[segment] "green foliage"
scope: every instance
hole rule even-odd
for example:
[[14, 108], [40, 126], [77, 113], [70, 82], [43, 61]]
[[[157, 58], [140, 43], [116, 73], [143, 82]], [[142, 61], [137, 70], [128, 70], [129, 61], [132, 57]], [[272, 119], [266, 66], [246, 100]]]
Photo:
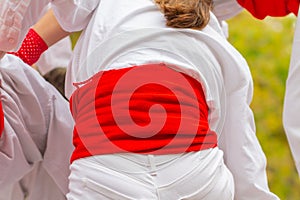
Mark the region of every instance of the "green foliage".
[[253, 101], [251, 105], [255, 116], [257, 131], [257, 135], [267, 158], [268, 163], [267, 168], [269, 184], [271, 190], [275, 193], [283, 200], [295, 200], [300, 199], [300, 183], [283, 128], [282, 123], [282, 111], [285, 85], [285, 81], [287, 76], [293, 37], [295, 20], [295, 16], [289, 16], [282, 18], [267, 18], [262, 21], [256, 20], [246, 12], [242, 12], [240, 15], [228, 21], [229, 27], [229, 40], [241, 53], [246, 59], [249, 65], [254, 81], [254, 94]]
[[70, 37], [70, 38], [72, 42], [72, 48], [74, 49], [76, 43], [80, 36], [81, 32], [75, 32], [71, 34]]

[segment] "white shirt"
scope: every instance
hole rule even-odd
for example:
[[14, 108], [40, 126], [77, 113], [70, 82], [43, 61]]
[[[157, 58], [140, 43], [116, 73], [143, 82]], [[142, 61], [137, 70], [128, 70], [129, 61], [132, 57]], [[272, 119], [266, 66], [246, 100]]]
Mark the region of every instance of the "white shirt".
[[[211, 110], [216, 112], [210, 113], [210, 125], [218, 131], [219, 137], [219, 147], [224, 151], [226, 164], [233, 174], [236, 186], [235, 198], [239, 200], [249, 199], [264, 200], [279, 198], [269, 191], [266, 176], [266, 160], [255, 134], [255, 128], [253, 114], [249, 106], [252, 98], [253, 85], [251, 75], [247, 64], [243, 58], [226, 40], [213, 13], [209, 25], [202, 31], [165, 29], [165, 19], [151, 0], [126, 1], [122, 0], [102, 0], [94, 12], [76, 47], [72, 64], [68, 70], [66, 86], [66, 92], [69, 97], [76, 88], [71, 83], [84, 81], [100, 70], [107, 70], [152, 62], [165, 62], [180, 66], [178, 69], [198, 79], [202, 84], [209, 100], [215, 103], [209, 104]], [[214, 67], [208, 72], [199, 67], [203, 54], [194, 52], [194, 48], [199, 49], [207, 49], [206, 53], [208, 58]], [[79, 18], [76, 14], [77, 10], [70, 15], [75, 19]], [[59, 18], [61, 24], [68, 24], [66, 20]], [[168, 39], [167, 34], [175, 34], [173, 39]], [[204, 76], [210, 73], [216, 78]], [[225, 92], [225, 100], [222, 96], [222, 88]], [[219, 88], [218, 92], [212, 89]], [[221, 126], [221, 130], [216, 129]]]
[[[38, 20], [41, 13], [47, 6], [48, 3], [51, 2], [56, 5], [57, 9], [56, 15], [64, 18], [66, 23], [62, 26], [68, 30], [76, 30], [78, 31], [84, 28], [84, 25], [88, 22], [89, 18], [90, 10], [93, 10], [95, 6], [99, 0], [80, 1], [78, 2], [70, 0], [65, 1], [61, 0], [41, 0], [37, 1], [31, 0], [0, 0], [0, 51], [10, 51], [17, 50], [24, 38], [27, 33], [29, 28]], [[215, 0], [215, 12], [217, 17], [222, 20], [226, 18], [230, 17], [241, 11], [241, 7], [233, 0]], [[73, 10], [80, 18], [78, 19], [72, 18], [72, 15], [68, 15], [70, 10]]]
[[[165, 30], [164, 19], [151, 0], [126, 1], [122, 0], [84, 0], [70, 1], [54, 0], [54, 12], [63, 28], [68, 31], [77, 31], [86, 27], [77, 45], [73, 62], [68, 71], [66, 86], [66, 92], [69, 97], [75, 89], [72, 85], [73, 82], [85, 80], [99, 70], [107, 70], [111, 67], [127, 67], [133, 64], [140, 64], [153, 61], [158, 61], [156, 52], [146, 48], [140, 55], [137, 51], [127, 51], [135, 47], [130, 41], [135, 41], [135, 35], [131, 35], [128, 50], [125, 39], [122, 44], [124, 48], [111, 52], [109, 47], [102, 49], [103, 41], [111, 42], [110, 38], [114, 36], [122, 37], [122, 31], [129, 31], [125, 34], [137, 32], [142, 30], [138, 28], [150, 28], [151, 32], [146, 31], [145, 39], [151, 40], [151, 34], [157, 35], [161, 31], [170, 34], [175, 33], [179, 35], [192, 35], [196, 46], [201, 49], [208, 47], [207, 53], [213, 53], [215, 57], [210, 57], [214, 67], [212, 73], [216, 76], [220, 70], [222, 74], [214, 80], [201, 75], [201, 70], [194, 61], [198, 60], [196, 54], [182, 55], [192, 62], [187, 65], [186, 59], [182, 60], [178, 59], [181, 55], [174, 51], [159, 58], [160, 61], [178, 64], [181, 70], [192, 75], [202, 83], [207, 94], [211, 92], [222, 96], [222, 91], [212, 91], [213, 86], [224, 85], [225, 99], [218, 96], [211, 95], [216, 104], [209, 104], [211, 110], [216, 111], [214, 116], [210, 115], [211, 119], [222, 128], [219, 133], [219, 147], [224, 151], [226, 164], [233, 174], [235, 181], [235, 198], [239, 200], [254, 199], [260, 200], [278, 199], [268, 188], [265, 168], [266, 160], [255, 134], [255, 126], [252, 112], [249, 107], [252, 97], [252, 78], [246, 62], [238, 52], [228, 43], [220, 30], [218, 21], [213, 18], [207, 28], [202, 31], [183, 31]], [[100, 59], [103, 52], [107, 53], [106, 59], [102, 59], [103, 63], [97, 63], [95, 57]], [[151, 45], [151, 42], [145, 43], [140, 42], [139, 44]], [[3, 45], [0, 43], [1, 50], [5, 49]], [[226, 117], [222, 114], [226, 108]], [[155, 40], [154, 45], [159, 44]], [[143, 54], [147, 54], [146, 60]], [[203, 84], [206, 80], [207, 85]]]
[[300, 175], [300, 101], [299, 103], [300, 95], [300, 91], [299, 87], [300, 79], [300, 24], [300, 19], [298, 16], [294, 38], [292, 53], [288, 77], [286, 83], [286, 90], [284, 102], [283, 119], [283, 123], [292, 154], [294, 159], [299, 177]]
[[71, 41], [69, 37], [66, 37], [53, 45], [46, 50], [40, 57], [39, 59], [35, 64], [35, 66], [37, 66], [39, 72], [43, 75], [58, 67], [67, 67], [72, 57], [72, 46]]
[[65, 200], [65, 195], [68, 191], [68, 182], [70, 157], [73, 150], [72, 140], [73, 120], [69, 108], [68, 103], [53, 86], [44, 80], [39, 73], [27, 65], [23, 63], [21, 59], [12, 55], [6, 55], [0, 62], [0, 74], [1, 86], [0, 91], [4, 114], [4, 130], [0, 139], [0, 199], [11, 200], [21, 199], [32, 200]]

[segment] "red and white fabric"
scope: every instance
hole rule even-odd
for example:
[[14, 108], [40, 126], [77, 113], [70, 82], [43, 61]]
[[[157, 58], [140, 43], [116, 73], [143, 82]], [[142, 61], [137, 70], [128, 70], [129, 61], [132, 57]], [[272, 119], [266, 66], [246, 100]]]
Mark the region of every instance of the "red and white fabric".
[[[96, 4], [98, 4], [99, 0], [91, 0], [84, 2], [71, 1], [59, 0], [20, 0], [16, 1], [8, 0], [4, 0], [0, 2], [0, 51], [7, 52], [16, 51], [20, 48], [21, 44], [29, 30], [31, 26], [35, 24], [40, 17], [46, 7], [51, 3], [58, 17], [63, 18], [68, 21], [64, 26], [65, 29], [72, 27], [73, 30], [78, 31], [82, 30], [86, 25], [90, 17], [90, 11], [94, 9]], [[68, 14], [72, 11], [74, 11], [81, 16], [76, 19], [72, 19], [73, 16]]]
[[26, 64], [31, 65], [32, 65], [37, 62], [40, 57], [42, 53], [48, 49], [48, 45], [46, 43], [34, 29], [30, 29], [22, 43], [21, 47], [20, 48], [17, 52], [10, 52], [10, 54], [17, 56], [23, 60]]

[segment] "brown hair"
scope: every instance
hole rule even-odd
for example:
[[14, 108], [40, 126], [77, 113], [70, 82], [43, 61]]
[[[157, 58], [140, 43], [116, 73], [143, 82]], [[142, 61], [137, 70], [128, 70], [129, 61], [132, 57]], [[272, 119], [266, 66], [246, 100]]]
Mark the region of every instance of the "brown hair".
[[202, 29], [209, 23], [210, 15], [209, 11], [213, 8], [213, 0], [154, 0], [160, 7], [167, 21], [166, 24], [167, 26], [175, 28], [185, 28]]

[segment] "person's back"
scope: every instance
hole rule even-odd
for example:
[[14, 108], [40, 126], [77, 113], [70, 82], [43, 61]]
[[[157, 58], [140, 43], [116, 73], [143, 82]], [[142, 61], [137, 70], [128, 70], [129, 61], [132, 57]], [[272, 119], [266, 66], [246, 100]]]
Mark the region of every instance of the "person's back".
[[[88, 23], [89, 24], [82, 37], [79, 41], [72, 68], [67, 78], [67, 96], [71, 96], [72, 92], [77, 88], [73, 87], [70, 87], [74, 81], [85, 81], [82, 85], [78, 84], [76, 85], [83, 86], [74, 92], [71, 103], [75, 103], [72, 108], [76, 110], [73, 114], [75, 118], [79, 117], [79, 122], [85, 121], [87, 119], [91, 119], [96, 113], [100, 120], [104, 120], [104, 122], [108, 122], [108, 127], [110, 126], [119, 132], [118, 126], [112, 122], [106, 112], [110, 113], [110, 109], [106, 109], [111, 102], [106, 99], [105, 104], [101, 104], [103, 95], [107, 98], [107, 94], [115, 94], [111, 87], [116, 84], [109, 80], [116, 78], [113, 76], [103, 82], [108, 84], [107, 90], [102, 90], [102, 85], [100, 85], [101, 90], [95, 91], [97, 92], [86, 93], [85, 89], [89, 86], [90, 81], [95, 84], [98, 80], [94, 81], [92, 75], [96, 74], [101, 77], [102, 73], [108, 76], [112, 74], [124, 75], [124, 73], [132, 67], [143, 70], [150, 66], [151, 73], [149, 73], [150, 77], [160, 77], [164, 74], [154, 70], [153, 65], [156, 67], [161, 67], [171, 74], [163, 75], [167, 78], [163, 79], [169, 84], [173, 82], [172, 86], [176, 86], [176, 81], [168, 81], [171, 76], [176, 74], [180, 77], [184, 77], [186, 78], [181, 80], [188, 80], [194, 87], [194, 91], [198, 94], [200, 98], [187, 98], [188, 96], [193, 97], [193, 92], [185, 90], [190, 87], [184, 85], [178, 84], [179, 87], [174, 87], [180, 91], [184, 91], [183, 96], [185, 100], [183, 105], [188, 106], [192, 106], [193, 109], [198, 107], [196, 101], [202, 105], [200, 114], [204, 114], [204, 118], [197, 119], [197, 113], [192, 112], [189, 114], [194, 114], [192, 118], [199, 123], [190, 123], [192, 129], [196, 125], [204, 125], [206, 120], [206, 124], [202, 130], [204, 138], [192, 142], [205, 144], [205, 134], [213, 136], [212, 142], [208, 142], [209, 146], [219, 145], [225, 153], [225, 162], [230, 169], [234, 176], [235, 186], [235, 198], [240, 199], [247, 199], [251, 198], [260, 199], [276, 199], [276, 196], [269, 192], [266, 181], [265, 172], [265, 159], [260, 147], [255, 136], [252, 112], [248, 107], [252, 97], [252, 82], [250, 73], [244, 60], [235, 49], [230, 46], [222, 35], [221, 36], [222, 31], [219, 31], [218, 21], [211, 14], [210, 24], [205, 27], [204, 31], [187, 30], [183, 31], [184, 33], [180, 31], [169, 30], [164, 24], [166, 22], [161, 13], [158, 5], [153, 1], [143, 0], [131, 1], [129, 2], [140, 6], [132, 5], [133, 9], [140, 8], [141, 5], [151, 6], [151, 9], [156, 16], [162, 15], [160, 19], [157, 19], [163, 28], [163, 32], [155, 27], [149, 33], [147, 30], [146, 34], [151, 34], [157, 32], [158, 34], [151, 35], [156, 37], [148, 37], [148, 42], [153, 38], [154, 43], [158, 43], [161, 33], [169, 32], [166, 36], [174, 34], [183, 36], [183, 42], [187, 38], [193, 42], [181, 43], [181, 46], [185, 46], [184, 50], [187, 54], [192, 51], [188, 50], [193, 48], [189, 46], [196, 42], [196, 47], [201, 49], [199, 52], [203, 59], [202, 63], [209, 63], [210, 68], [205, 68], [196, 62], [196, 66], [200, 68], [200, 72], [194, 69], [186, 70], [193, 65], [184, 65], [183, 63], [189, 63], [191, 58], [196, 58], [197, 56], [189, 55], [187, 60], [185, 60], [174, 67], [173, 63], [163, 63], [163, 65], [157, 62], [157, 57], [154, 63], [138, 63], [139, 66], [125, 65], [129, 63], [126, 60], [123, 66], [124, 70], [112, 64], [112, 68], [107, 68], [107, 73], [101, 69], [105, 68], [116, 60], [122, 61], [122, 56], [130, 55], [129, 46], [118, 49], [116, 53], [109, 51], [110, 47], [106, 49], [94, 49], [102, 42], [103, 36], [108, 33], [112, 34], [113, 32], [108, 25], [108, 29], [102, 26], [93, 26], [98, 21], [102, 21], [105, 17], [99, 12], [103, 5], [110, 5], [111, 11], [117, 10], [121, 14], [123, 9], [133, 10], [131, 8], [121, 7], [125, 2], [117, 0], [105, 0], [75, 1], [53, 1], [55, 13], [63, 28], [69, 31], [77, 31], [85, 28]], [[178, 190], [185, 189], [191, 194], [194, 190], [195, 198], [202, 199], [203, 195], [207, 194], [213, 196], [206, 196], [207, 198], [216, 199], [222, 197], [232, 199], [232, 182], [231, 175], [224, 164], [221, 163], [221, 169], [211, 168], [213, 162], [218, 163], [223, 160], [221, 151], [215, 147], [203, 150], [187, 153], [181, 154], [185, 156], [179, 158], [176, 163], [170, 163], [165, 160], [172, 161], [174, 157], [178, 158], [178, 155], [174, 154], [163, 155], [161, 157], [148, 154], [148, 156], [135, 154], [133, 155], [126, 154], [124, 163], [127, 163], [129, 168], [133, 163], [127, 159], [134, 155], [134, 159], [143, 162], [138, 164], [146, 164], [147, 173], [141, 173], [149, 178], [148, 180], [154, 180], [154, 177], [160, 177], [160, 180], [169, 181], [170, 173], [167, 166], [165, 171], [155, 171], [156, 164], [160, 165], [159, 160], [165, 161], [162, 164], [166, 164], [170, 167], [175, 167], [173, 171], [172, 175], [177, 176], [181, 176], [181, 170], [184, 169], [186, 174], [191, 171], [186, 168], [187, 167], [196, 169], [196, 173], [199, 178], [197, 179], [195, 174], [191, 172], [193, 181], [201, 181], [202, 178], [207, 177], [211, 184], [200, 183], [184, 184], [187, 187], [183, 187], [179, 184], [175, 185], [175, 189], [171, 190], [167, 189], [166, 191], [171, 191], [171, 195], [177, 194]], [[103, 150], [97, 140], [90, 140], [93, 146], [89, 146], [82, 145], [84, 154], [82, 158], [73, 160], [73, 163], [71, 167], [72, 171], [70, 178], [70, 185], [71, 191], [70, 195], [79, 195], [79, 200], [86, 195], [97, 195], [96, 193], [104, 191], [104, 194], [97, 194], [104, 198], [113, 198], [120, 193], [120, 189], [126, 189], [121, 191], [127, 193], [132, 192], [143, 197], [147, 194], [142, 192], [144, 191], [149, 192], [143, 183], [141, 188], [145, 190], [131, 190], [132, 186], [136, 186], [136, 182], [134, 178], [132, 183], [128, 179], [124, 177], [125, 173], [113, 173], [115, 176], [111, 174], [113, 170], [101, 165], [99, 158], [104, 159], [105, 166], [111, 162], [114, 164], [109, 166], [113, 168], [115, 164], [119, 167], [123, 168], [119, 161], [121, 155], [116, 155], [117, 157], [110, 155], [100, 155]], [[97, 113], [97, 110], [93, 110], [89, 113], [81, 112], [85, 110], [79, 110], [81, 113], [77, 116], [77, 112], [76, 108], [83, 108], [80, 106], [91, 106], [95, 109], [93, 102], [94, 100], [98, 100], [97, 105], [100, 109], [104, 108], [103, 112]], [[141, 94], [134, 97], [142, 97], [142, 101], [137, 104], [132, 104], [133, 108], [147, 108], [145, 98], [152, 95], [140, 93]], [[179, 3], [196, 3], [193, 5], [197, 5], [199, 3], [211, 6], [211, 1], [169, 1], [161, 1], [161, 3]], [[100, 185], [104, 181], [106, 184], [113, 183], [113, 187], [118, 186], [117, 181], [124, 181], [129, 184], [129, 187], [117, 187], [117, 191], [113, 192], [110, 190], [112, 185]], [[221, 136], [216, 127], [211, 124], [215, 123], [220, 127], [222, 127], [222, 117], [224, 120], [224, 112], [220, 112], [220, 108], [226, 108], [226, 116], [224, 125]], [[135, 12], [135, 16], [129, 15], [123, 22], [134, 18], [138, 20], [140, 15], [151, 13], [146, 10], [140, 9], [140, 12]], [[155, 98], [150, 98], [150, 102], [155, 104], [161, 101], [165, 103], [169, 102], [171, 96], [167, 95], [167, 99], [163, 98], [157, 98], [158, 96], [154, 95]], [[94, 134], [95, 128], [97, 128], [97, 121], [95, 126], [95, 121], [87, 120], [87, 127], [91, 128], [87, 135]], [[163, 49], [161, 50], [163, 57], [174, 58], [174, 49], [169, 49], [167, 54]], [[107, 55], [106, 63], [100, 63], [98, 59], [101, 58], [101, 52], [108, 52], [114, 56]], [[202, 12], [199, 12], [194, 9], [189, 9], [186, 14], [191, 14], [191, 12], [202, 19], [207, 19], [207, 14], [206, 17], [201, 16]], [[8, 45], [9, 41], [8, 38], [4, 38], [3, 42], [4, 46], [1, 50], [8, 50], [13, 45]], [[205, 158], [206, 162], [196, 163], [190, 164], [196, 160], [193, 156], [199, 156]], [[125, 32], [128, 34], [132, 33], [129, 37], [129, 45], [133, 38], [138, 40], [139, 35], [133, 34], [135, 32]], [[76, 107], [79, 101], [86, 98], [92, 100], [91, 104], [80, 104]], [[87, 152], [96, 149], [100, 150], [100, 153], [97, 157], [95, 153], [88, 156]], [[138, 123], [142, 122], [141, 125], [145, 126], [143, 119], [148, 119], [148, 114], [145, 110], [141, 113], [146, 114], [146, 118], [139, 118]], [[130, 83], [138, 83], [140, 76], [136, 75], [135, 77], [131, 77]], [[138, 147], [146, 147], [153, 144], [149, 141], [145, 143], [140, 143]], [[133, 46], [137, 47], [141, 44], [146, 44], [141, 39], [138, 43], [134, 43]], [[77, 125], [75, 127], [75, 138], [80, 139], [75, 141], [75, 146], [82, 138], [76, 136], [76, 131]], [[208, 84], [205, 84], [201, 78], [205, 78], [208, 74], [213, 75], [207, 77]], [[211, 95], [206, 96], [210, 90], [216, 92], [213, 94], [218, 94], [217, 96]], [[150, 20], [156, 20], [150, 15], [146, 20], [148, 25]], [[169, 126], [168, 129], [164, 129], [174, 134], [174, 130], [172, 130], [172, 126]], [[176, 114], [171, 116], [176, 119], [180, 110], [176, 109]], [[182, 174], [184, 179], [189, 181], [191, 177]], [[215, 105], [209, 97], [219, 100]], [[211, 188], [215, 181], [223, 187], [216, 186]], [[113, 21], [113, 11], [107, 14]], [[158, 94], [164, 97], [163, 90], [158, 90]], [[194, 167], [194, 165], [206, 166], [205, 170], [202, 168]], [[207, 131], [207, 128], [214, 130], [216, 128], [217, 133]], [[162, 5], [162, 9], [165, 14], [168, 9]], [[191, 73], [188, 74], [181, 72], [182, 68]], [[154, 113], [155, 115], [157, 110], [159, 115], [162, 110], [156, 108]], [[87, 178], [98, 179], [97, 181], [87, 181]], [[164, 116], [163, 114], [155, 119], [159, 121]], [[96, 166], [91, 161], [95, 158], [97, 158]], [[148, 56], [148, 50], [146, 54], [142, 54], [141, 57], [144, 58]], [[126, 44], [126, 36], [120, 45]], [[146, 69], [143, 73], [143, 77], [148, 75]], [[156, 195], [158, 194], [156, 189], [154, 189], [152, 194]], [[200, 73], [202, 69], [209, 70], [202, 74]], [[136, 116], [140, 116], [140, 112], [133, 112]], [[224, 96], [226, 97], [224, 102], [219, 96]], [[191, 119], [189, 117], [183, 118], [177, 118], [183, 120]], [[222, 87], [220, 87], [224, 82], [225, 94]], [[82, 188], [85, 188], [85, 195], [82, 194]], [[191, 198], [194, 195], [185, 195], [183, 196]], [[183, 5], [176, 7], [181, 11]], [[193, 99], [192, 104], [186, 100]], [[191, 133], [195, 134], [193, 131], [188, 133], [190, 139]], [[153, 190], [153, 182], [150, 181], [151, 187]], [[157, 84], [149, 84], [152, 86], [157, 87]], [[219, 68], [221, 68], [221, 73], [217, 73]], [[125, 120], [126, 124], [130, 119], [126, 118]], [[214, 136], [219, 135], [218, 141]], [[114, 138], [120, 139], [118, 134]], [[127, 144], [127, 140], [124, 140], [123, 144]], [[129, 171], [136, 171], [132, 167]], [[125, 115], [128, 110], [125, 107]], [[196, 135], [197, 135], [202, 136], [196, 131]], [[111, 180], [115, 177], [116, 182]], [[126, 51], [127, 55], [121, 53]], [[206, 15], [209, 11], [206, 8]], [[191, 25], [185, 28], [192, 28]], [[85, 70], [90, 68], [93, 71]], [[91, 169], [90, 174], [87, 168]], [[219, 87], [219, 91], [214, 89]], [[126, 91], [125, 95], [128, 95], [128, 91]], [[118, 97], [123, 97], [120, 93]], [[157, 162], [153, 158], [158, 158]], [[97, 174], [101, 177], [93, 176]], [[96, 37], [93, 37], [93, 33], [94, 32]], [[143, 90], [138, 90], [138, 92], [145, 91]], [[133, 52], [133, 55], [139, 55]], [[115, 57], [114, 55], [119, 55], [119, 57]], [[176, 60], [178, 59], [178, 55], [176, 55]], [[218, 103], [223, 103], [222, 105], [218, 105]], [[123, 178], [119, 179], [121, 174]], [[200, 187], [204, 185], [209, 187]], [[179, 140], [183, 141], [184, 137]], [[122, 33], [118, 36], [122, 37]], [[160, 58], [158, 60], [166, 60]], [[96, 94], [101, 96], [93, 96]], [[172, 106], [168, 108], [172, 110]], [[180, 120], [178, 124], [182, 124]], [[95, 133], [99, 133], [97, 129]], [[130, 142], [128, 146], [132, 146]], [[110, 151], [109, 149], [105, 149], [106, 151]], [[208, 169], [210, 173], [206, 173]], [[76, 191], [76, 187], [80, 188]], [[91, 190], [99, 192], [91, 192]], [[177, 11], [175, 8], [175, 15]], [[181, 42], [179, 39], [177, 43]], [[135, 87], [128, 89], [135, 89]], [[116, 100], [123, 100], [121, 98]], [[174, 104], [181, 104], [178, 102]], [[177, 199], [171, 197], [170, 199]], [[142, 193], [137, 194], [139, 191]], [[157, 195], [154, 199], [158, 198]], [[108, 42], [115, 40], [109, 40]], [[172, 56], [168, 54], [170, 52]], [[87, 166], [85, 162], [89, 164]], [[204, 163], [210, 163], [207, 165]], [[207, 126], [209, 123], [210, 127]], [[181, 148], [179, 149], [182, 153]], [[97, 55], [95, 60], [95, 55]], [[219, 156], [214, 156], [216, 154]], [[222, 179], [220, 174], [222, 174]], [[86, 114], [91, 116], [84, 115]]]
[[[75, 140], [75, 151], [72, 158], [73, 163], [71, 168], [74, 172], [70, 177], [70, 185], [71, 191], [68, 198], [76, 198], [76, 184], [79, 188], [81, 184], [80, 177], [91, 176], [92, 180], [88, 179], [86, 184], [93, 188], [104, 187], [111, 191], [112, 196], [119, 192], [123, 194], [132, 195], [128, 185], [118, 185], [117, 181], [123, 181], [110, 176], [101, 180], [101, 172], [98, 178], [91, 175], [97, 171], [94, 167], [86, 168], [92, 160], [103, 169], [128, 173], [135, 168], [128, 170], [126, 166], [131, 164], [122, 159], [123, 155], [118, 153], [130, 152], [154, 155], [161, 154], [171, 156], [166, 162], [178, 153], [191, 156], [188, 152], [199, 154], [205, 154], [206, 150], [199, 148], [192, 150], [188, 148], [196, 141], [202, 144], [208, 141], [213, 145], [209, 149], [220, 151], [213, 147], [217, 144], [225, 153], [225, 162], [232, 172], [236, 182], [236, 198], [241, 199], [251, 197], [266, 199], [278, 199], [268, 189], [265, 173], [265, 158], [256, 138], [252, 115], [249, 105], [252, 97], [252, 80], [247, 64], [240, 54], [227, 42], [215, 16], [207, 10], [208, 15], [202, 16], [210, 24], [196, 27], [167, 27], [164, 15], [168, 9], [162, 4], [162, 8], [154, 1], [146, 0], [130, 1], [112, 0], [110, 1], [100, 1], [99, 5], [95, 10], [75, 49], [75, 56], [67, 77], [67, 97], [72, 95], [71, 102], [76, 123]], [[147, 143], [144, 138], [139, 138], [140, 143], [131, 143], [132, 133], [136, 138], [138, 131], [126, 132], [131, 125], [131, 118], [124, 118], [121, 108], [128, 110], [122, 103], [128, 101], [119, 97], [120, 87], [129, 89], [124, 94], [126, 98], [132, 90], [139, 88], [137, 84], [153, 83], [162, 84], [157, 79], [171, 83], [172, 71], [186, 75], [201, 84], [196, 90], [203, 90], [209, 114], [206, 118], [199, 118], [209, 123], [209, 128], [204, 135], [218, 135], [218, 140], [205, 140], [197, 139], [191, 142], [191, 135], [196, 138], [199, 133], [191, 131], [186, 134], [188, 147], [184, 146], [179, 142], [176, 150], [171, 153], [164, 152], [168, 147], [172, 148], [173, 141], [164, 146], [154, 148], [159, 142], [152, 140], [152, 136]], [[100, 126], [102, 139], [91, 137], [91, 133], [95, 134], [94, 130], [85, 131], [87, 123], [80, 120], [93, 115], [99, 116], [94, 125], [90, 122], [87, 126], [94, 127]], [[136, 119], [135, 113], [148, 104], [133, 101], [132, 105], [140, 105], [128, 111], [132, 116], [135, 123], [141, 122], [145, 123], [141, 118]], [[169, 76], [161, 76], [163, 70], [153, 70], [161, 63], [171, 70]], [[88, 115], [80, 112], [88, 108], [80, 106], [93, 105], [95, 100], [96, 109]], [[157, 119], [163, 120], [163, 113], [157, 109], [154, 113], [159, 113], [162, 118], [155, 118], [156, 114], [149, 113], [155, 123]], [[179, 89], [190, 95], [180, 78], [178, 82]], [[224, 198], [232, 198], [230, 186], [222, 193], [230, 196]], [[118, 137], [119, 128], [127, 133], [127, 136]], [[156, 104], [161, 100], [154, 95], [150, 102]], [[125, 155], [136, 162], [143, 157], [132, 158], [130, 153]], [[178, 160], [192, 168], [188, 160]], [[264, 166], [247, 171], [253, 164], [259, 166]], [[116, 160], [122, 160], [124, 164], [113, 165]], [[217, 159], [209, 160], [210, 164], [221, 162]], [[109, 87], [105, 85], [106, 79], [111, 81]], [[89, 99], [85, 94], [97, 94]], [[194, 127], [190, 124], [178, 123], [183, 126]], [[116, 186], [106, 185], [113, 180]], [[106, 133], [106, 126], [111, 128], [111, 132]], [[97, 149], [95, 141], [102, 142]], [[103, 97], [107, 97], [109, 101], [99, 100]], [[215, 192], [215, 196], [221, 196], [220, 191]], [[230, 180], [229, 176], [224, 175], [224, 180]], [[199, 17], [199, 11], [191, 14]], [[117, 186], [126, 190], [118, 191]], [[210, 1], [202, 1], [210, 6]], [[193, 117], [200, 117], [195, 112]], [[89, 169], [92, 174], [85, 174]], [[103, 108], [104, 104], [112, 106]], [[187, 1], [192, 5], [195, 1]], [[180, 106], [188, 103], [180, 102]], [[261, 159], [253, 160], [254, 156]], [[204, 108], [200, 113], [206, 113]], [[150, 146], [154, 151], [148, 151]], [[235, 120], [241, 121], [236, 125]], [[178, 190], [173, 187], [170, 191]], [[116, 150], [115, 146], [122, 147]], [[143, 191], [147, 194], [142, 188], [137, 191]], [[199, 190], [197, 195], [204, 191]], [[86, 89], [93, 86], [92, 90]], [[102, 127], [103, 120], [106, 124]], [[105, 145], [112, 142], [111, 146]], [[203, 98], [197, 101], [203, 102]], [[110, 194], [104, 192], [104, 196]], [[259, 187], [255, 186], [259, 182]]]

